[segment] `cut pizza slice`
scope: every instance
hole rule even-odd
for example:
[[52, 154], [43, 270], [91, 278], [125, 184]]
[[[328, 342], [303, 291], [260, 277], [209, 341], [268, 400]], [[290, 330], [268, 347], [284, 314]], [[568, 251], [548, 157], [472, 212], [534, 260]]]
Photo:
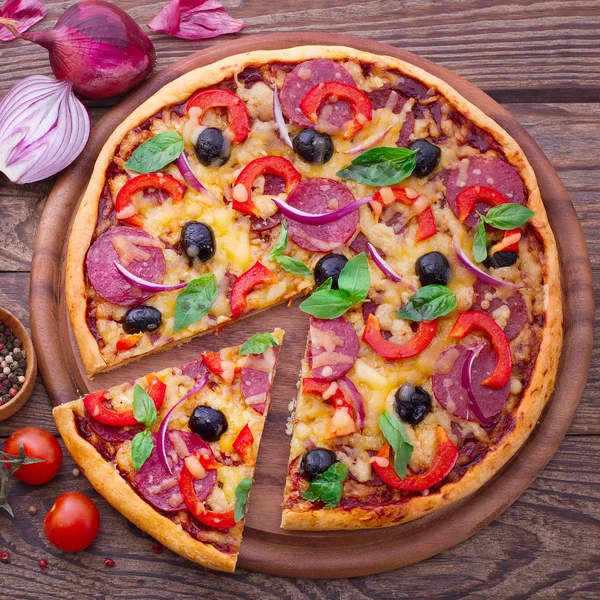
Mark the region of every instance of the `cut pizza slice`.
[[234, 572], [242, 536], [246, 504], [270, 399], [270, 394], [284, 331], [277, 329], [272, 333], [255, 334], [244, 345], [205, 353], [197, 360], [180, 367], [168, 368], [106, 390], [100, 390], [54, 409], [53, 413], [60, 433], [70, 453], [93, 486], [116, 509], [132, 522], [167, 547], [192, 561], [217, 570]]

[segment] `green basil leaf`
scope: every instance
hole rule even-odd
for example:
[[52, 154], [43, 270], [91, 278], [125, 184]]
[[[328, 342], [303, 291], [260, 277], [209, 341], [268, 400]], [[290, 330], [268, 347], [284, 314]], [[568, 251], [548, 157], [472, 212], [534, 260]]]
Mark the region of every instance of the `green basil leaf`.
[[474, 257], [476, 261], [481, 263], [486, 259], [487, 255], [487, 239], [484, 222], [480, 220], [478, 224], [474, 234], [473, 247], [473, 251]]
[[200, 277], [189, 282], [186, 288], [177, 296], [174, 317], [174, 331], [177, 332], [191, 324], [196, 322], [206, 315], [214, 303], [218, 295], [218, 292], [215, 275], [211, 274], [205, 274]]
[[397, 317], [416, 322], [425, 321], [431, 321], [447, 314], [456, 308], [457, 304], [457, 300], [454, 292], [447, 287], [442, 285], [431, 284], [421, 288], [412, 296], [404, 307], [397, 313]]
[[234, 512], [234, 518], [236, 522], [238, 522], [245, 517], [247, 503], [249, 492], [253, 482], [252, 478], [243, 478], [237, 485], [235, 491], [235, 499], [236, 497]]
[[257, 333], [252, 336], [244, 343], [239, 351], [239, 355], [257, 354], [261, 354], [270, 347], [277, 347], [280, 345], [278, 339], [271, 333]]
[[509, 230], [518, 228], [522, 226], [533, 217], [535, 213], [527, 207], [514, 203], [508, 203], [490, 208], [485, 215], [480, 215], [481, 219], [486, 223], [495, 228], [501, 230]]
[[349, 310], [355, 302], [345, 294], [339, 290], [327, 289], [317, 289], [313, 294], [303, 301], [300, 305], [300, 309], [304, 312], [320, 319], [333, 319], [342, 315]]
[[135, 419], [140, 423], [146, 425], [146, 427], [152, 427], [156, 421], [157, 413], [154, 402], [145, 390], [137, 383], [134, 388], [133, 399], [133, 408]]
[[128, 169], [140, 173], [148, 173], [157, 171], [169, 164], [179, 157], [184, 148], [184, 141], [180, 134], [174, 131], [165, 131], [148, 140], [142, 144], [134, 151], [129, 159], [124, 165]]
[[379, 147], [370, 149], [356, 157], [348, 167], [337, 172], [337, 176], [373, 186], [386, 186], [396, 184], [411, 175], [415, 167], [416, 161], [416, 151], [411, 151], [406, 148], [388, 147]]
[[279, 256], [275, 258], [275, 259], [278, 264], [287, 272], [297, 275], [308, 276], [312, 276], [313, 274], [307, 266], [300, 260], [292, 257], [286, 256]]
[[365, 253], [360, 253], [355, 257], [348, 261], [341, 271], [339, 276], [338, 283], [339, 290], [347, 295], [354, 303], [363, 301], [367, 296], [370, 286], [370, 274], [367, 259]]
[[330, 277], [314, 291], [331, 290], [332, 288], [332, 278]]
[[338, 505], [342, 497], [344, 487], [343, 482], [348, 478], [348, 468], [344, 463], [336, 462], [323, 473], [317, 476], [310, 484], [306, 492], [302, 493], [302, 498], [314, 502], [321, 501], [325, 503], [324, 508], [333, 508]]
[[414, 449], [402, 424], [396, 416], [387, 412], [383, 412], [378, 419], [378, 423], [381, 431], [388, 442], [394, 451], [394, 469], [401, 479], [405, 477], [408, 464]]
[[136, 434], [132, 441], [132, 460], [135, 470], [138, 471], [149, 457], [154, 447], [151, 431], [148, 429], [145, 430]]
[[275, 244], [269, 254], [267, 258], [271, 261], [273, 261], [284, 252], [288, 244], [288, 227], [287, 223], [284, 219], [281, 224], [281, 230], [278, 238]]

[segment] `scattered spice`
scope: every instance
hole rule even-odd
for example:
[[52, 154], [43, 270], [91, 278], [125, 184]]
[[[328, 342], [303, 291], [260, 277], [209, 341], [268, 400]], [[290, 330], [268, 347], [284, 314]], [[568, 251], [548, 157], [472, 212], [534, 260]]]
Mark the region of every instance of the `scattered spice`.
[[152, 546], [152, 551], [157, 554], [161, 554], [163, 550], [162, 546], [158, 542], [154, 542]]
[[41, 559], [38, 564], [41, 569], [45, 569], [46, 568], [48, 564], [46, 559]]
[[72, 475], [75, 477], [79, 477], [80, 473], [80, 470], [78, 468], [74, 468], [72, 471]]
[[105, 567], [109, 567], [111, 568], [115, 566], [115, 562], [114, 560], [110, 558], [106, 558], [104, 561], [104, 565]]
[[7, 563], [9, 562], [10, 556], [9, 552], [7, 551], [4, 551], [0, 552], [0, 562]]
[[4, 323], [0, 323], [0, 406], [12, 400], [19, 392], [25, 380], [25, 374], [27, 366], [27, 356], [26, 351], [22, 350], [22, 341], [15, 336], [11, 328]]
[[29, 514], [34, 515], [37, 513], [37, 508], [35, 506], [31, 505], [28, 509]]

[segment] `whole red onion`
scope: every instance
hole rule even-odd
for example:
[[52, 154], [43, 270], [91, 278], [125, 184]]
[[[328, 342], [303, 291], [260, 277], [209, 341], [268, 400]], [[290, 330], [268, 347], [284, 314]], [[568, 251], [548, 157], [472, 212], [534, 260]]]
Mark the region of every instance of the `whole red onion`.
[[86, 0], [68, 8], [52, 29], [48, 31], [22, 33], [17, 36], [30, 41], [48, 49], [51, 67], [57, 79], [70, 81], [77, 93], [90, 98], [106, 98], [128, 91], [146, 78], [152, 71], [155, 65], [155, 52], [151, 41], [135, 21], [123, 10], [103, 0]]

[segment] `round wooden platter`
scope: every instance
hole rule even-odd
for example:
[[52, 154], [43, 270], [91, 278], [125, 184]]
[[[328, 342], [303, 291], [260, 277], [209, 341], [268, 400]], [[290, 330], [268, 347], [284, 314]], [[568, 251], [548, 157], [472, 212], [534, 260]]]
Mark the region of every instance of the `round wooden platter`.
[[[566, 432], [577, 407], [587, 376], [592, 352], [594, 305], [591, 270], [584, 237], [571, 201], [555, 171], [538, 146], [510, 114], [480, 90], [453, 73], [429, 61], [389, 45], [343, 35], [299, 33], [285, 33], [251, 37], [217, 45], [188, 57], [160, 72], [98, 122], [82, 155], [58, 180], [47, 201], [38, 230], [31, 275], [31, 322], [40, 370], [54, 406], [74, 399], [90, 391], [111, 386], [164, 367], [185, 363], [205, 351], [240, 343], [253, 333], [281, 326], [287, 331], [273, 393], [273, 400], [262, 443], [238, 567], [284, 576], [330, 578], [366, 575], [394, 569], [428, 558], [459, 543], [493, 520], [523, 493], [550, 460]], [[161, 87], [187, 71], [247, 51], [324, 44], [344, 45], [383, 55], [391, 55], [417, 65], [443, 79], [500, 124], [518, 141], [535, 169], [548, 215], [557, 239], [562, 268], [565, 320], [565, 339], [555, 391], [538, 427], [510, 465], [476, 494], [462, 502], [415, 522], [380, 530], [314, 533], [281, 531], [279, 524], [289, 445], [285, 431], [289, 403], [296, 394], [296, 383], [307, 332], [307, 317], [294, 306], [281, 306], [247, 319], [224, 330], [220, 336], [208, 335], [167, 352], [146, 358], [111, 373], [99, 375], [92, 382], [86, 379], [68, 320], [64, 297], [64, 261], [68, 227], [76, 210], [98, 154], [107, 137], [130, 112]]]

